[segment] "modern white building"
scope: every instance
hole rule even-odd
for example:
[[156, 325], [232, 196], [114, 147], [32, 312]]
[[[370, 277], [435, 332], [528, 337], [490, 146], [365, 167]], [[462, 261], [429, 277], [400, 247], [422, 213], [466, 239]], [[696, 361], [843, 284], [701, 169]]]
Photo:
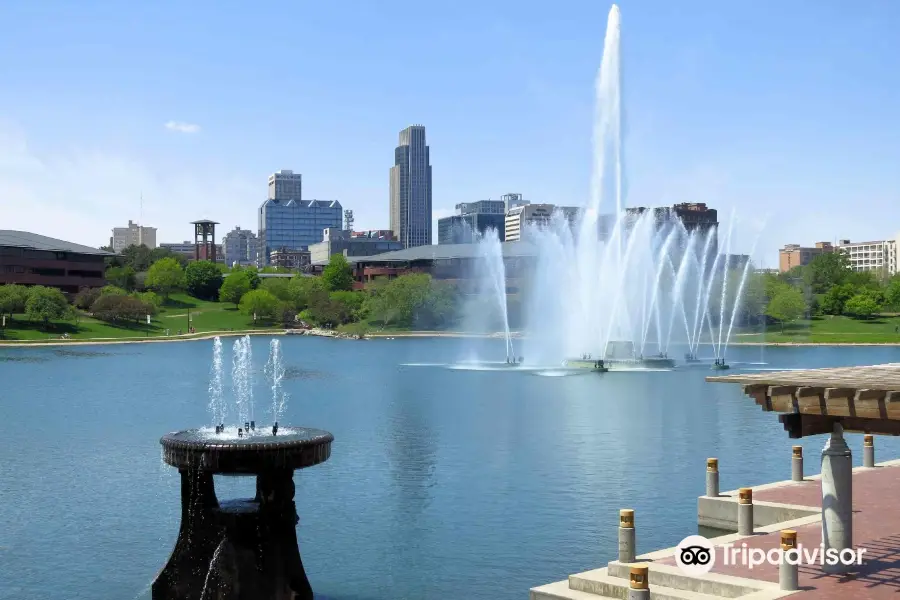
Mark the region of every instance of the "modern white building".
[[530, 201], [524, 200], [522, 193], [509, 193], [501, 196], [501, 200], [504, 204], [504, 212], [507, 213], [513, 208], [518, 206], [522, 206], [530, 204]]
[[110, 245], [115, 253], [120, 253], [129, 246], [134, 245], [146, 245], [149, 249], [157, 248], [156, 235], [157, 229], [153, 227], [141, 226], [129, 220], [127, 227], [116, 227], [112, 229], [112, 236], [110, 239]]
[[333, 254], [343, 254], [349, 257], [370, 256], [402, 249], [404, 245], [390, 236], [383, 235], [391, 232], [372, 232], [373, 235], [354, 235], [353, 231], [334, 228], [326, 228], [323, 232], [323, 241], [309, 246], [310, 260], [313, 265], [322, 265], [328, 263]]
[[291, 170], [281, 170], [280, 172], [270, 175], [268, 179], [268, 199], [290, 200], [292, 199], [298, 201], [302, 199], [302, 175]]
[[552, 204], [527, 204], [513, 207], [507, 212], [505, 220], [505, 242], [521, 241], [527, 227], [549, 223], [555, 213], [560, 210], [571, 223], [575, 222], [578, 212], [578, 208], [557, 206]]
[[887, 240], [859, 242], [852, 242], [846, 239], [839, 241], [835, 249], [848, 255], [851, 269], [855, 271], [878, 271], [888, 275], [897, 274], [900, 260], [898, 256], [898, 248], [900, 248], [900, 232], [896, 238]]

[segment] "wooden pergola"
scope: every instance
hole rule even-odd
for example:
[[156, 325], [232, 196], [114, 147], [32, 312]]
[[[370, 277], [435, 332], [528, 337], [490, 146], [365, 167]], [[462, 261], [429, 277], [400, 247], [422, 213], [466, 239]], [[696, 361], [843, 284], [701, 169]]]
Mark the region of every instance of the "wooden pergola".
[[706, 377], [707, 382], [743, 383], [744, 393], [752, 397], [762, 410], [781, 413], [778, 418], [792, 439], [832, 432], [836, 423], [840, 423], [844, 431], [888, 435], [900, 435], [900, 362], [879, 365], [730, 375]]

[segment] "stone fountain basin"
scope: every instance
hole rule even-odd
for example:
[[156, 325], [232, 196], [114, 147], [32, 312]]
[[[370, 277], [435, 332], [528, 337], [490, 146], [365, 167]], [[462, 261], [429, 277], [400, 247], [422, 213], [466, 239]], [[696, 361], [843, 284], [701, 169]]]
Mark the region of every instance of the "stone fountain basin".
[[164, 435], [160, 440], [163, 450], [163, 460], [171, 466], [184, 470], [193, 470], [219, 474], [251, 475], [274, 470], [298, 470], [324, 462], [330, 457], [333, 434], [317, 429], [294, 427], [281, 427], [276, 435], [271, 435], [271, 430], [264, 434], [259, 430], [248, 436], [238, 438], [224, 434], [216, 434], [210, 429], [194, 429], [175, 432]]

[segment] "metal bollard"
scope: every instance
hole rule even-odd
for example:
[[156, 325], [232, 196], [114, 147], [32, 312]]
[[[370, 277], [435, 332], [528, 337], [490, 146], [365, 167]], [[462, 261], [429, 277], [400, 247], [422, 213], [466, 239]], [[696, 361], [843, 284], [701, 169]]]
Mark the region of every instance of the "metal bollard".
[[618, 539], [619, 543], [618, 550], [618, 561], [622, 563], [634, 563], [636, 555], [636, 533], [634, 523], [634, 510], [630, 509], [621, 509], [618, 532]]
[[803, 450], [802, 446], [792, 446], [792, 481], [797, 482], [802, 482], [804, 479], [803, 454]]
[[739, 492], [738, 515], [738, 535], [752, 535], [754, 532], [752, 494], [752, 488], [740, 488]]
[[649, 569], [645, 564], [631, 566], [629, 581], [628, 600], [650, 600], [649, 580], [648, 582]]
[[718, 458], [707, 458], [706, 485], [706, 496], [711, 497], [719, 497], [719, 481]]
[[866, 434], [864, 437], [863, 452], [863, 467], [875, 468], [874, 437], [870, 434]]
[[797, 533], [793, 530], [783, 530], [780, 532], [782, 553], [781, 562], [779, 569], [779, 581], [780, 589], [784, 591], [795, 591], [799, 589], [799, 551], [797, 548]]

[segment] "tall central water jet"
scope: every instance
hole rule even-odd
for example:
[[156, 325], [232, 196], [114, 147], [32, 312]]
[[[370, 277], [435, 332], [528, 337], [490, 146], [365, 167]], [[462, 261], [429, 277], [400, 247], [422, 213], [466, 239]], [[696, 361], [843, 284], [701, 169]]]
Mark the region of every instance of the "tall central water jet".
[[226, 407], [225, 404], [223, 384], [223, 359], [222, 355], [223, 347], [221, 339], [218, 336], [214, 338], [213, 347], [213, 359], [210, 371], [210, 381], [208, 390], [209, 394], [209, 408], [214, 426], [217, 426], [225, 422]]
[[235, 341], [233, 347], [232, 376], [232, 384], [236, 407], [239, 426], [254, 419], [253, 410], [252, 362], [251, 340], [249, 334]]
[[283, 381], [285, 374], [285, 370], [281, 350], [280, 340], [274, 339], [270, 343], [270, 349], [269, 358], [265, 370], [266, 376], [270, 384], [272, 395], [272, 408], [273, 422], [277, 423], [284, 409], [287, 398], [287, 394], [283, 389]]
[[[724, 352], [742, 287], [729, 282], [730, 260], [720, 255], [716, 213], [699, 204], [680, 204], [673, 208], [627, 208], [624, 172], [621, 46], [621, 24], [619, 8], [614, 4], [609, 13], [601, 64], [596, 80], [591, 195], [574, 222], [558, 212], [550, 221], [526, 227], [523, 236], [535, 258], [525, 301], [527, 354], [544, 364], [581, 357], [591, 359], [627, 359], [655, 365], [672, 365], [667, 354], [672, 343], [686, 343], [690, 359], [695, 359], [700, 342], [712, 343], [716, 357]], [[485, 255], [482, 260], [488, 264], [492, 257]]]

